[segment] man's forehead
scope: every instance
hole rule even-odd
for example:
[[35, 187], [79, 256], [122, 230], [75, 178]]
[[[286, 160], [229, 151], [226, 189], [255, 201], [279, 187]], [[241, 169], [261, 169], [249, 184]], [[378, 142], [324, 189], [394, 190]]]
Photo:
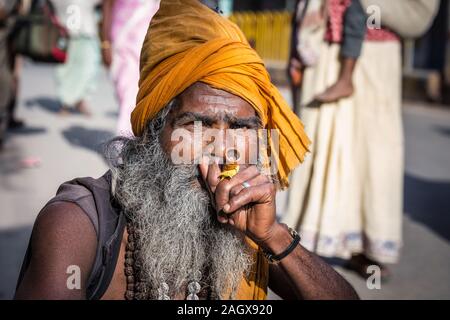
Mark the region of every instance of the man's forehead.
[[191, 112], [202, 113], [206, 115], [213, 116], [224, 119], [226, 117], [231, 117], [235, 118], [256, 116], [256, 113], [253, 107], [246, 101], [240, 97], [223, 90], [213, 88], [203, 83], [196, 83], [183, 92], [179, 97], [180, 101], [179, 112]]
[[234, 106], [240, 104], [242, 99], [233, 95], [229, 96], [220, 95], [216, 94], [202, 93], [195, 97], [195, 101], [196, 100], [201, 103], [205, 103], [209, 105], [228, 106]]

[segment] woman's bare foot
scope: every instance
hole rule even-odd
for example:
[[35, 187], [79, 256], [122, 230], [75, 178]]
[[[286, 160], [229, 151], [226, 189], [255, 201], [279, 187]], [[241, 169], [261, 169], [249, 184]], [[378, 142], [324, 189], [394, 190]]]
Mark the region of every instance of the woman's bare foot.
[[61, 107], [58, 112], [58, 115], [63, 116], [67, 116], [71, 114], [70, 108], [69, 107], [65, 105], [61, 105]]
[[349, 57], [343, 57], [341, 65], [341, 69], [336, 83], [329, 87], [322, 93], [316, 96], [315, 99], [317, 102], [324, 103], [330, 103], [335, 102], [343, 98], [351, 96], [354, 92], [353, 81], [352, 81], [357, 59]]
[[82, 100], [76, 104], [75, 107], [76, 109], [79, 113], [89, 117], [90, 115], [91, 117], [91, 113], [84, 100]]
[[328, 88], [322, 93], [316, 96], [315, 100], [322, 103], [331, 103], [350, 96], [353, 94], [354, 90], [353, 84], [351, 81], [343, 79], [339, 79], [336, 83]]
[[348, 269], [357, 272], [362, 278], [367, 279], [373, 274], [368, 272], [368, 267], [374, 265], [380, 267], [380, 272], [381, 282], [385, 282], [389, 280], [391, 274], [388, 268], [385, 266], [367, 257], [363, 254], [359, 254], [357, 255], [353, 255], [352, 257], [345, 266]]

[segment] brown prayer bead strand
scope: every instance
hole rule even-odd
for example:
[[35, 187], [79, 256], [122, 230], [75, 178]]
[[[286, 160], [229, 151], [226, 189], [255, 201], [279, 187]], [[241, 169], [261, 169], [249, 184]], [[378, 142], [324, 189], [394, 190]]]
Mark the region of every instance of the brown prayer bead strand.
[[125, 273], [126, 277], [127, 287], [125, 294], [125, 300], [132, 300], [136, 298], [135, 294], [134, 263], [133, 253], [135, 248], [134, 229], [128, 222], [127, 225], [127, 229], [128, 235], [126, 248], [125, 259]]
[[[125, 271], [127, 286], [125, 294], [125, 300], [149, 300], [149, 294], [144, 280], [141, 276], [141, 268], [142, 264], [139, 250], [136, 245], [139, 241], [139, 231], [128, 221], [127, 226], [128, 234], [125, 257]], [[201, 290], [198, 295], [199, 297], [217, 299], [219, 298], [204, 283]]]
[[127, 289], [124, 297], [128, 300], [138, 299], [136, 300], [144, 300], [148, 299], [148, 295], [146, 291], [146, 286], [145, 281], [142, 281], [140, 274], [141, 274], [140, 269], [141, 263], [138, 262], [139, 258], [139, 250], [135, 249], [137, 248], [136, 243], [138, 243], [139, 233], [137, 229], [129, 223], [127, 223], [127, 228], [128, 234], [126, 250], [125, 257], [125, 272], [127, 283]]

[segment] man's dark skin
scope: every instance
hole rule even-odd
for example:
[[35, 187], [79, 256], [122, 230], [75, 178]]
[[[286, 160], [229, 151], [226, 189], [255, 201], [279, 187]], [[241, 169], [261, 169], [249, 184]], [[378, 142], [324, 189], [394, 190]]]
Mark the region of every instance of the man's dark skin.
[[[48, 206], [37, 219], [34, 229], [32, 241], [33, 253], [30, 265], [16, 294], [16, 299], [84, 299], [86, 284], [94, 261], [97, 242], [95, 230], [89, 219], [76, 204], [60, 202]], [[220, 172], [219, 166], [215, 163], [209, 164], [204, 162], [199, 165], [203, 181], [198, 183], [207, 187], [212, 197], [213, 204], [217, 211], [229, 213], [225, 215], [216, 214], [219, 222], [231, 225], [251, 238], [262, 247], [276, 254], [285, 250], [293, 240], [287, 228], [275, 220], [275, 196], [276, 192], [274, 184], [254, 166], [247, 166], [231, 179], [220, 181], [218, 177]], [[189, 88], [179, 96], [179, 105], [169, 113], [161, 138], [163, 149], [169, 154], [175, 144], [171, 139], [171, 133], [178, 127], [193, 131], [194, 121], [202, 120], [204, 129], [210, 128], [221, 129], [236, 129], [236, 123], [242, 128], [254, 128], [257, 114], [251, 105], [243, 99], [221, 90], [214, 89], [204, 84], [198, 83]], [[270, 265], [269, 286], [274, 292], [284, 299], [358, 299], [357, 294], [343, 278], [322, 260], [299, 245], [293, 252], [276, 265]], [[123, 299], [126, 288], [126, 281], [124, 273], [124, 256], [127, 237], [125, 233], [114, 275], [109, 287], [102, 299]], [[68, 290], [66, 284], [68, 274], [66, 273], [68, 265], [76, 265], [80, 267], [82, 288], [78, 290]], [[244, 180], [250, 184], [249, 188], [241, 187]], [[185, 299], [184, 293], [180, 292], [176, 299]]]

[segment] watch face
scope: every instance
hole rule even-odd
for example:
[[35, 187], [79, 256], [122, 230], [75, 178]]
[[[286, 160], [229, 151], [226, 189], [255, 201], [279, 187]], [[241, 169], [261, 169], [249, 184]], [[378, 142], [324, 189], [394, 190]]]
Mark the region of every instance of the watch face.
[[293, 238], [294, 238], [298, 235], [297, 231], [289, 227], [289, 231]]

